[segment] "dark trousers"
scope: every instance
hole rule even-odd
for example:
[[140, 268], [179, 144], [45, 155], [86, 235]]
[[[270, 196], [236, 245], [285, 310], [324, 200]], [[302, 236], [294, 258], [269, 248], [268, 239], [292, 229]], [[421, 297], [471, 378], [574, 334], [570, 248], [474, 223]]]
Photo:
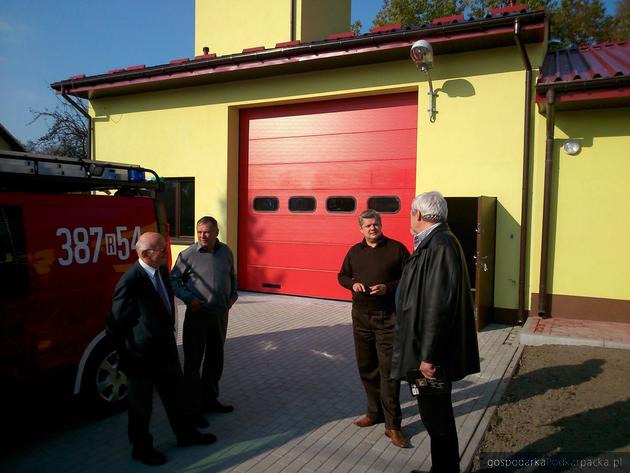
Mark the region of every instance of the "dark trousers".
[[224, 346], [226, 338], [228, 321], [228, 310], [220, 314], [199, 310], [195, 312], [186, 309], [183, 329], [184, 375], [194, 408], [200, 411], [204, 405], [215, 401], [219, 395], [219, 381], [223, 372], [224, 360]]
[[183, 395], [183, 376], [176, 352], [173, 356], [163, 356], [150, 360], [137, 360], [131, 363], [128, 376], [129, 401], [128, 412], [128, 431], [130, 443], [139, 448], [146, 448], [152, 446], [153, 439], [149, 432], [149, 424], [152, 413], [153, 395], [153, 387], [157, 390], [165, 410], [172, 429], [178, 439], [182, 439], [192, 436], [196, 433], [192, 424], [190, 415], [185, 406], [185, 399]]
[[448, 393], [422, 396], [418, 397], [419, 409], [422, 421], [430, 437], [432, 465], [431, 472], [438, 473], [459, 473], [459, 450], [457, 433], [452, 404], [450, 390]]
[[399, 401], [400, 385], [399, 381], [390, 380], [390, 374], [395, 322], [395, 313], [390, 311], [357, 309], [353, 307], [352, 311], [353, 329], [357, 363], [360, 377], [367, 395], [367, 415], [379, 419], [384, 419], [386, 428], [400, 430], [402, 418], [401, 410]]

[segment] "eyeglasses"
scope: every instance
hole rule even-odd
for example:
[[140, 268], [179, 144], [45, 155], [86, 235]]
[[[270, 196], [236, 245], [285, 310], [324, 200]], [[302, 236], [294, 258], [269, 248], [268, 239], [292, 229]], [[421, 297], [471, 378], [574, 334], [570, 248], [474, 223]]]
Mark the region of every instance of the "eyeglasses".
[[163, 254], [167, 254], [167, 249], [163, 248], [161, 249], [149, 249], [146, 251], [150, 251], [157, 252]]

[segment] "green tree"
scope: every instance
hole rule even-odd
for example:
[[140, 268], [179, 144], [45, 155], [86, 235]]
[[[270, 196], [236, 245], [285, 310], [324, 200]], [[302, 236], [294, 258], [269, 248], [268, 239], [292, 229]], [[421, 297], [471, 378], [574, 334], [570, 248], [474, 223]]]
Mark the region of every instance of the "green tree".
[[383, 3], [373, 22], [374, 26], [380, 26], [385, 24], [400, 23], [404, 26], [421, 25], [435, 18], [464, 13], [475, 18], [482, 18], [493, 8], [507, 7], [516, 3], [525, 5], [531, 9], [537, 9], [543, 6], [550, 16], [550, 38], [555, 39], [554, 46], [563, 47], [607, 41], [613, 38], [623, 39], [628, 37], [630, 0], [619, 0], [618, 10], [626, 13], [618, 14], [615, 20], [607, 14], [601, 0], [522, 0], [518, 1], [508, 0], [383, 0]]
[[362, 23], [361, 21], [357, 19], [351, 25], [350, 29], [357, 35], [361, 33]]
[[422, 0], [383, 0], [383, 3], [373, 22], [373, 26], [380, 26], [391, 24], [401, 23], [403, 27], [417, 25], [421, 25], [435, 18], [443, 17], [463, 13], [467, 0], [446, 0], [442, 1]]
[[612, 39], [617, 40], [630, 40], [630, 0], [619, 0], [616, 5], [616, 13], [613, 20], [612, 31]]
[[522, 0], [514, 2], [515, 1], [501, 0], [468, 0], [467, 4], [467, 8], [473, 18], [479, 18], [484, 16], [488, 13], [490, 9], [507, 7], [515, 4], [522, 5], [526, 5], [528, 9], [538, 9], [543, 6], [548, 12], [553, 12], [557, 7], [557, 0]]
[[612, 29], [613, 21], [612, 17], [606, 14], [605, 7], [601, 0], [561, 0], [559, 7], [551, 16], [550, 24], [551, 38], [559, 40], [559, 47], [565, 47], [583, 45], [609, 41], [612, 37]]

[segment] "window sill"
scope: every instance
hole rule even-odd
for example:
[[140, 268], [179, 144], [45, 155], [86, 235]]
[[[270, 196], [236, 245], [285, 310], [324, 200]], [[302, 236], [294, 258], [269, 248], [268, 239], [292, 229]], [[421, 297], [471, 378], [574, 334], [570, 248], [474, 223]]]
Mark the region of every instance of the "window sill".
[[189, 245], [195, 242], [194, 237], [171, 237], [170, 242], [171, 240], [171, 245]]

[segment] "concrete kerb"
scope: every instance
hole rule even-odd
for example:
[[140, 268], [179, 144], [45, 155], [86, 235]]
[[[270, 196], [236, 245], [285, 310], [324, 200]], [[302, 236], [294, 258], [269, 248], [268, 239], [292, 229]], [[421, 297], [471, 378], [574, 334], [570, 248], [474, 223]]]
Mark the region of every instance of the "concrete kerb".
[[466, 473], [470, 471], [473, 465], [473, 461], [481, 446], [482, 441], [497, 410], [501, 399], [510, 381], [516, 370], [524, 348], [524, 344], [520, 344], [515, 352], [502, 377], [476, 428], [472, 436], [460, 458], [460, 467], [462, 471]]

